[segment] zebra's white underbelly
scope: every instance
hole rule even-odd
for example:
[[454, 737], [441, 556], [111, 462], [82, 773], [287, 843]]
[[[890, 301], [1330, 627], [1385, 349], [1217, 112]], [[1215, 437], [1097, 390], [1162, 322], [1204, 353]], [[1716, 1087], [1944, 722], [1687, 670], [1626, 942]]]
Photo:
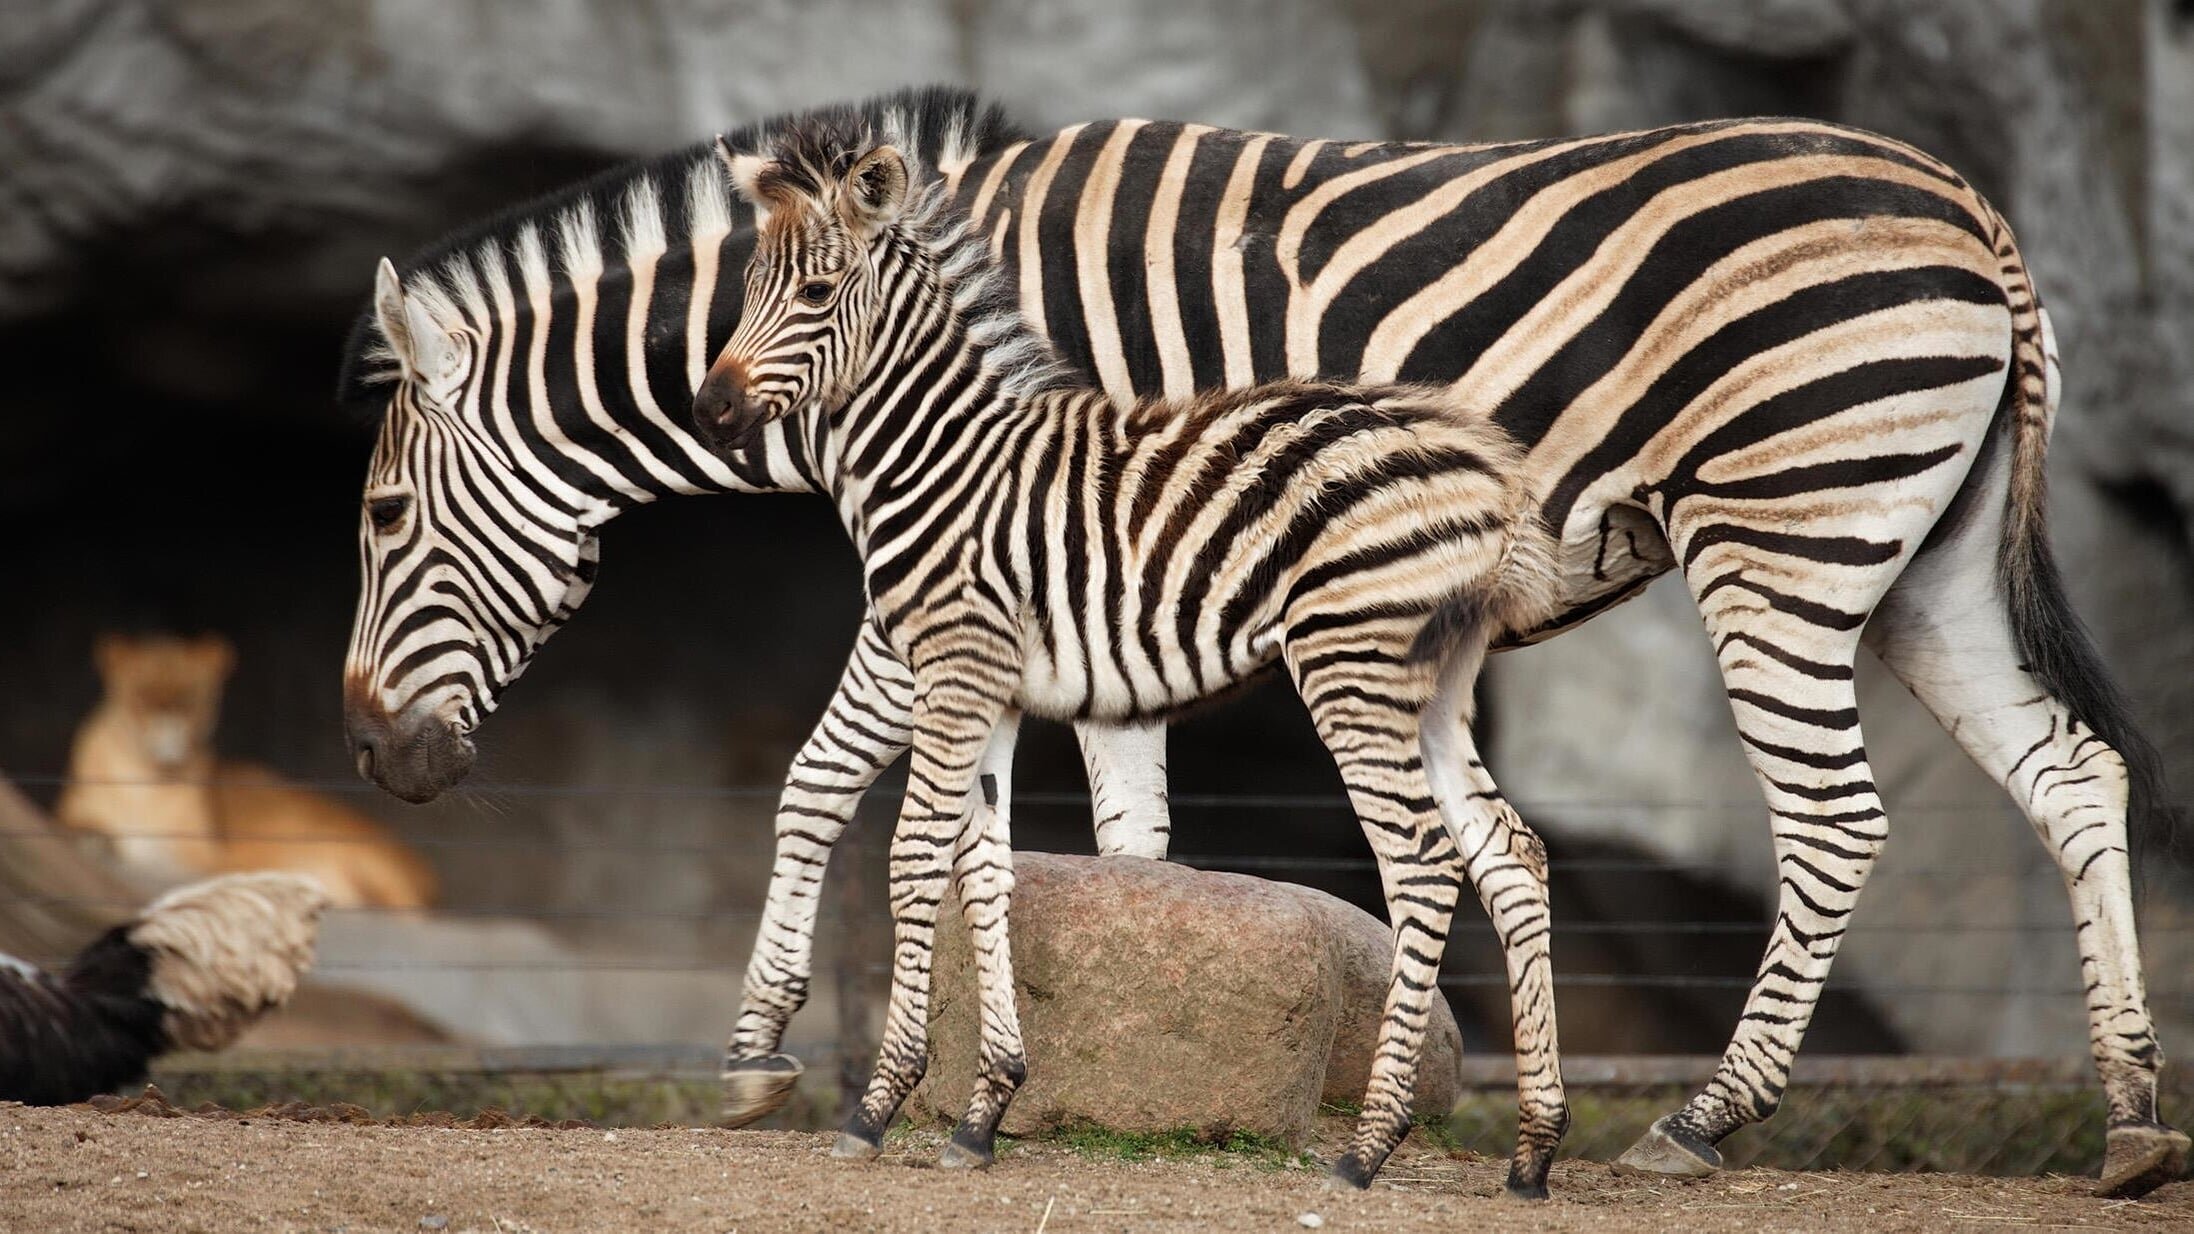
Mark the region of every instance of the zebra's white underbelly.
[[[1029, 714], [1055, 719], [1123, 720], [1153, 716], [1188, 707], [1234, 687], [1276, 660], [1280, 647], [1276, 622], [1265, 621], [1241, 633], [1225, 648], [1198, 646], [1183, 654], [1165, 654], [1153, 659], [1141, 645], [1133, 617], [1126, 617], [1118, 630], [1092, 629], [1087, 651], [1081, 640], [1069, 637], [1054, 641], [1032, 636], [1026, 639], [1017, 704]], [[1199, 656], [1193, 668], [1186, 655]]]

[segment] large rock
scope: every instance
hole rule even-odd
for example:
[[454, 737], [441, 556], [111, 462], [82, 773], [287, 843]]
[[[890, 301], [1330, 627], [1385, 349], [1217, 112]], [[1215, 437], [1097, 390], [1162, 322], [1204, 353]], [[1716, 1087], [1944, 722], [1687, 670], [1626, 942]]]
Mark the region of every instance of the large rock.
[[[1300, 1145], [1322, 1101], [1358, 1102], [1366, 1084], [1391, 958], [1391, 933], [1369, 914], [1314, 889], [1134, 858], [1096, 858], [1018, 853], [1012, 932], [1018, 1003], [1029, 1056], [1029, 1076], [1001, 1125], [1008, 1134], [1031, 1135], [1084, 1123], [1140, 1133], [1189, 1129], [1212, 1137], [1243, 1130]], [[972, 1085], [978, 1016], [971, 950], [957, 913], [948, 909], [938, 939], [930, 1029], [931, 1066], [911, 1105], [916, 1115], [958, 1118]], [[1415, 1103], [1421, 1112], [1446, 1113], [1457, 1096], [1462, 1039], [1444, 1001], [1437, 1006]]]

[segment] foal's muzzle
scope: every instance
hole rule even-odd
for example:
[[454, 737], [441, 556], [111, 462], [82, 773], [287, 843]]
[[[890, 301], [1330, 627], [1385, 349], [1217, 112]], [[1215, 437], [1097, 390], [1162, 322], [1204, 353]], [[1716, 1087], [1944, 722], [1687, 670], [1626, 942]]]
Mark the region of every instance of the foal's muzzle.
[[704, 443], [720, 454], [735, 452], [749, 445], [766, 422], [765, 411], [753, 400], [748, 373], [738, 360], [725, 359], [718, 362], [710, 371], [695, 393], [692, 414], [694, 430]]

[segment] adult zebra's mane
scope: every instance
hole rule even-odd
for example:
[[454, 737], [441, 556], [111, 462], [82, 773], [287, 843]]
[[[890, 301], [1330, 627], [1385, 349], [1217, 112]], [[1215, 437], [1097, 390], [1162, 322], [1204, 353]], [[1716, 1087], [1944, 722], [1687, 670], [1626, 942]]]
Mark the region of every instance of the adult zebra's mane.
[[[480, 309], [492, 301], [481, 270], [514, 262], [524, 276], [551, 280], [556, 271], [597, 271], [731, 230], [736, 200], [714, 151], [717, 139], [706, 139], [659, 155], [618, 165], [581, 182], [510, 207], [445, 235], [398, 265], [407, 296], [417, 297], [441, 321], [462, 322], [464, 304]], [[972, 158], [1024, 137], [999, 107], [960, 87], [931, 86], [903, 89], [858, 103], [788, 113], [729, 131], [720, 140], [733, 150], [760, 150], [790, 128], [830, 121], [884, 136], [912, 157], [919, 155], [943, 165]], [[396, 376], [393, 361], [369, 303], [354, 320], [346, 342], [338, 380], [338, 402], [379, 415], [381, 390]]]

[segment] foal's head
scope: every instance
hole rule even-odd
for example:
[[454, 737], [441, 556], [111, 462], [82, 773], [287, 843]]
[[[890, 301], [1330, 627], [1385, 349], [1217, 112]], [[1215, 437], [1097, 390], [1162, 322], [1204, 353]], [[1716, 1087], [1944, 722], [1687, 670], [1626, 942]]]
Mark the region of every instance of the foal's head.
[[765, 425], [812, 404], [834, 411], [850, 397], [865, 372], [886, 314], [906, 312], [924, 280], [893, 279], [910, 262], [926, 261], [930, 254], [901, 234], [900, 223], [910, 201], [910, 168], [899, 151], [831, 125], [816, 125], [787, 132], [765, 156], [720, 150], [736, 190], [764, 214], [747, 275], [741, 320], [696, 395], [696, 416], [717, 426], [719, 440], [736, 446]]

